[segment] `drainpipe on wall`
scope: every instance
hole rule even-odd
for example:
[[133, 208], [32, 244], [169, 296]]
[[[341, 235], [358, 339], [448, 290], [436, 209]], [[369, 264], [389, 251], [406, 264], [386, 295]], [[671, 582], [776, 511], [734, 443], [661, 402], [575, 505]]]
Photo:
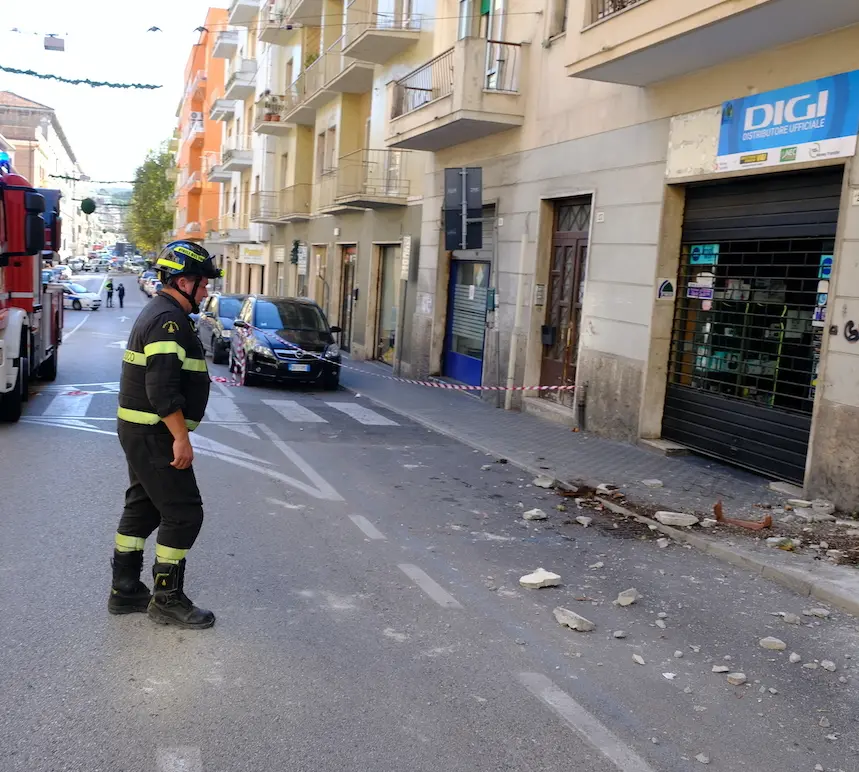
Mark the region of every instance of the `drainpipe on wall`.
[[526, 222], [524, 231], [522, 235], [520, 245], [519, 270], [517, 283], [516, 300], [514, 320], [514, 327], [511, 335], [508, 361], [507, 388], [504, 406], [506, 410], [512, 410], [513, 391], [511, 390], [514, 384], [518, 344], [519, 339], [522, 333], [522, 320], [524, 300], [525, 276], [525, 269], [528, 234], [528, 215], [526, 215]]

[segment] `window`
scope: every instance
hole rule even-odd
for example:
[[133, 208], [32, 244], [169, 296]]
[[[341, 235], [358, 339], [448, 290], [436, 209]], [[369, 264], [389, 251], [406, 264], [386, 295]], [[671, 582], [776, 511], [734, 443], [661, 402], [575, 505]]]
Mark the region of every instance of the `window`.
[[283, 300], [267, 301], [257, 301], [255, 312], [256, 326], [262, 329], [284, 329], [326, 332], [327, 326], [324, 318], [320, 312], [315, 306]]
[[551, 0], [550, 5], [550, 21], [549, 36], [552, 37], [562, 34], [566, 31], [569, 0]]
[[322, 175], [325, 171], [324, 167], [325, 161], [325, 145], [326, 133], [322, 131], [317, 137], [317, 145], [316, 152], [317, 156], [316, 163], [316, 176], [317, 180], [321, 179]]
[[234, 318], [238, 316], [241, 310], [241, 301], [237, 298], [222, 297], [220, 300], [219, 311], [218, 315], [227, 318]]

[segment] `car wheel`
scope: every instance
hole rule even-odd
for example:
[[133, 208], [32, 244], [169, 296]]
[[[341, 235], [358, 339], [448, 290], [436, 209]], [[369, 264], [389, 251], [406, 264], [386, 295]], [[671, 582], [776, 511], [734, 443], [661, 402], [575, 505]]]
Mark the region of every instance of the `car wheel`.
[[49, 358], [43, 362], [38, 371], [38, 376], [41, 380], [48, 381], [55, 381], [57, 376], [58, 365], [56, 348]]
[[75, 311], [79, 311], [82, 309], [82, 305], [80, 301], [76, 299], [72, 301], [72, 307]]
[[213, 364], [224, 364], [227, 360], [227, 352], [224, 346], [218, 342], [217, 336], [213, 336], [211, 341], [212, 359]]
[[339, 373], [333, 373], [325, 376], [323, 380], [323, 389], [330, 391], [335, 391], [339, 389]]
[[12, 390], [0, 396], [0, 421], [5, 422], [17, 422], [21, 416], [23, 400], [23, 391], [26, 386], [24, 374], [27, 359], [22, 357], [16, 382]]

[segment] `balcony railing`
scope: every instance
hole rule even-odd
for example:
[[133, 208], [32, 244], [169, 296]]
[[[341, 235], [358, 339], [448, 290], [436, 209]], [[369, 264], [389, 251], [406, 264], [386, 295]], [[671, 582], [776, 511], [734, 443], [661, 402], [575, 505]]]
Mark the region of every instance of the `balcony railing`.
[[240, 166], [250, 166], [252, 163], [252, 144], [249, 137], [232, 137], [227, 140], [227, 144], [222, 150], [222, 165], [227, 166], [235, 165]]
[[[396, 118], [406, 115], [433, 101], [449, 96], [453, 93], [456, 80], [455, 49], [449, 49], [394, 83], [391, 118]], [[522, 57], [520, 44], [487, 40], [485, 51], [485, 73], [482, 86], [484, 91], [518, 93]]]
[[374, 10], [357, 7], [359, 3], [355, 2], [347, 8], [348, 22], [347, 30], [345, 35], [344, 48], [348, 47], [367, 31], [395, 31], [418, 32], [421, 28], [421, 16], [413, 14], [395, 13], [380, 13]]
[[198, 99], [202, 98], [204, 95], [204, 88], [207, 81], [207, 74], [205, 70], [198, 70], [193, 75], [188, 84], [186, 91], [186, 97], [193, 94], [193, 98]]
[[286, 117], [295, 104], [290, 95], [278, 95], [270, 94], [260, 98], [256, 103], [254, 110], [254, 131], [259, 133], [272, 134], [284, 134], [292, 128], [286, 121]]
[[635, 5], [645, 2], [645, 0], [589, 0], [590, 4], [590, 8], [589, 23], [593, 24], [597, 22], [621, 12]]
[[185, 225], [185, 230], [187, 233], [196, 232], [202, 232], [202, 224], [198, 221], [193, 221]]
[[298, 219], [309, 216], [311, 209], [312, 185], [308, 184], [299, 184], [284, 188], [279, 193], [279, 199], [280, 219], [284, 220], [293, 219]]
[[259, 39], [263, 42], [275, 45], [285, 45], [289, 42], [293, 35], [300, 27], [289, 20], [289, 18], [285, 13], [272, 10], [264, 19], [260, 29]]
[[276, 192], [256, 192], [251, 195], [251, 205], [250, 220], [257, 222], [276, 222], [280, 216], [279, 201], [279, 194]]
[[342, 157], [339, 161], [337, 171], [338, 182], [336, 195], [337, 199], [356, 196], [373, 196], [381, 198], [406, 198], [409, 194], [410, 182], [407, 175], [406, 166], [407, 152], [398, 150], [363, 149]]
[[186, 129], [183, 139], [183, 143], [196, 140], [204, 135], [205, 129], [204, 122], [201, 120], [192, 120]]
[[190, 173], [183, 172], [179, 188], [189, 191], [201, 185], [201, 176], [199, 171], [195, 171]]

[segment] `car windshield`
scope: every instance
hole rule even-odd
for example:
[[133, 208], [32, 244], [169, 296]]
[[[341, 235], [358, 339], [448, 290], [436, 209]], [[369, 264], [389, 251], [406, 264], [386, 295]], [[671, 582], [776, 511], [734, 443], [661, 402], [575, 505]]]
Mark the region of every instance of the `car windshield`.
[[255, 325], [261, 329], [284, 330], [299, 330], [319, 332], [327, 332], [327, 328], [324, 318], [317, 308], [310, 305], [284, 300], [276, 300], [272, 301], [258, 301], [255, 310]]
[[82, 285], [75, 283], [71, 283], [67, 285], [74, 293], [80, 294], [88, 292], [87, 288]]
[[220, 317], [225, 318], [234, 319], [238, 314], [241, 307], [241, 300], [234, 298], [221, 297], [220, 299], [218, 312]]

